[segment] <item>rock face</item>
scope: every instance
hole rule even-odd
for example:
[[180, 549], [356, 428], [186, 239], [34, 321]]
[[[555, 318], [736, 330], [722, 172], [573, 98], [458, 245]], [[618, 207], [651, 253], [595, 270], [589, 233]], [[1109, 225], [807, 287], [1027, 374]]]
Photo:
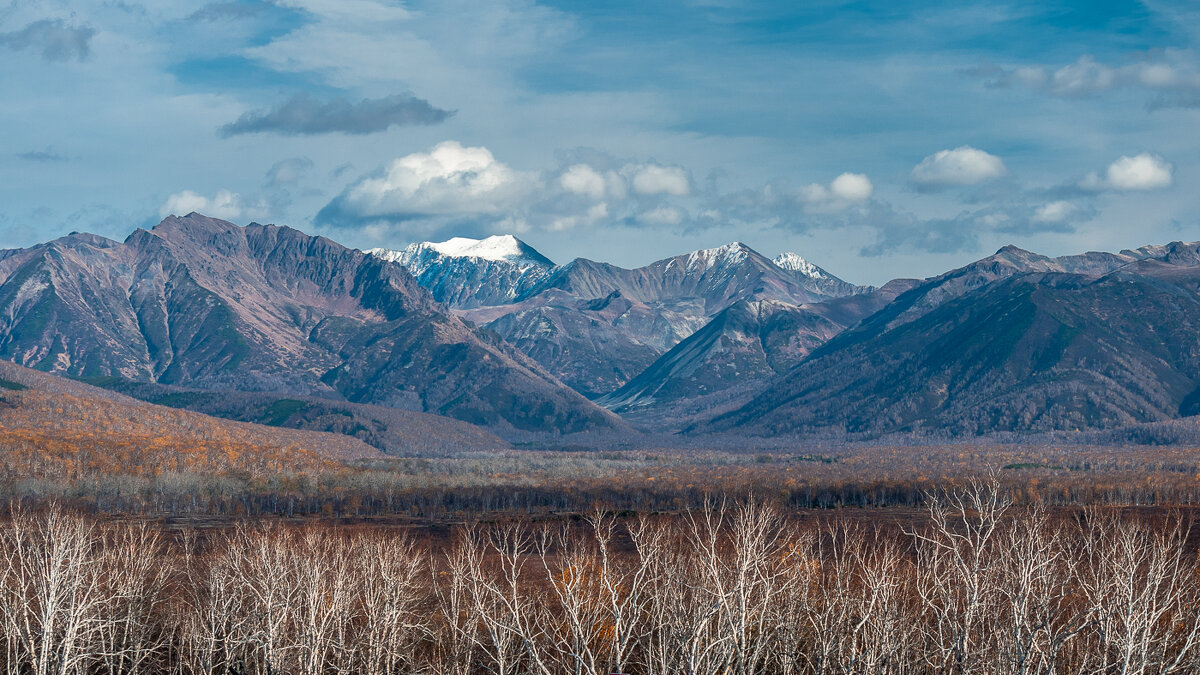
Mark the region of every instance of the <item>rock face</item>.
[[1200, 245], [1177, 243], [1114, 254], [1089, 254], [1053, 260], [1012, 248], [917, 286], [862, 323], [827, 342], [791, 371], [769, 380], [748, 403], [695, 429], [775, 434], [825, 430], [872, 433], [918, 431], [957, 435], [1007, 431], [1019, 432], [1110, 428], [1200, 414]]
[[581, 258], [557, 267], [524, 243], [510, 236], [484, 239], [415, 244], [400, 252], [374, 252], [406, 265], [422, 285], [464, 317], [495, 332], [573, 388], [590, 397], [602, 396], [625, 384], [654, 361], [731, 306], [741, 302], [773, 302], [794, 306], [865, 291], [841, 280], [791, 253], [780, 257], [783, 267], [739, 242], [665, 259], [641, 268], [627, 269]]
[[122, 243], [82, 233], [0, 256], [0, 356], [25, 366], [79, 376], [106, 376], [214, 390], [266, 391], [314, 395], [435, 413], [494, 427], [565, 432], [621, 426], [620, 421], [561, 384], [519, 353], [446, 312], [401, 266], [289, 228], [253, 224], [245, 228], [192, 213], [184, 218], [170, 217], [151, 230], [137, 230]]

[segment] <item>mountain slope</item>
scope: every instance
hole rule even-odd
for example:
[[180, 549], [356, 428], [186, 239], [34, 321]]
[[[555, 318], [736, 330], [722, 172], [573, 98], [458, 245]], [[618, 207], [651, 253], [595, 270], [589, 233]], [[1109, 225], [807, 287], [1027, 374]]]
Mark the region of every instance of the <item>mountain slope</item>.
[[358, 440], [342, 435], [268, 427], [214, 418], [201, 414], [152, 405], [105, 390], [0, 361], [0, 461], [8, 478], [77, 478], [94, 474], [147, 475], [186, 471], [204, 473], [250, 472], [257, 475], [335, 468], [344, 460], [379, 458], [382, 454]]
[[388, 455], [411, 456], [441, 456], [451, 452], [500, 450], [512, 447], [506, 441], [480, 427], [447, 417], [385, 407], [319, 398], [258, 392], [210, 391], [154, 383], [136, 382], [111, 377], [89, 378], [88, 383], [150, 403], [200, 413], [214, 417], [282, 428], [334, 433], [357, 439]]
[[748, 404], [694, 429], [731, 430], [770, 435], [821, 430], [874, 433], [902, 431], [967, 434], [1115, 427], [1200, 413], [1200, 271], [1196, 244], [1176, 244], [1157, 251], [1159, 258], [1086, 260], [1086, 274], [1067, 272], [1061, 262], [1025, 258], [1028, 266], [1045, 266], [1051, 270], [1004, 274], [934, 304], [921, 304], [952, 281], [969, 279], [973, 268], [979, 280], [1013, 259], [1010, 251], [920, 285], [855, 328], [829, 341], [793, 370], [768, 382]]
[[526, 430], [572, 431], [623, 426], [618, 419], [561, 385], [537, 366], [496, 339], [449, 314], [400, 266], [288, 228], [253, 224], [245, 228], [195, 214], [167, 218], [151, 231], [137, 230], [123, 244], [90, 235], [74, 235], [0, 258], [0, 357], [40, 369], [80, 376], [108, 376], [213, 390], [269, 391], [328, 397], [443, 414], [475, 423]]
[[740, 301], [725, 309], [702, 328], [679, 343], [621, 388], [596, 400], [600, 404], [623, 413], [635, 407], [659, 406], [683, 399], [697, 398], [787, 371], [799, 363], [811, 352], [846, 328], [873, 313], [917, 283], [910, 280], [896, 280], [881, 289], [819, 303], [796, 306], [772, 301]]

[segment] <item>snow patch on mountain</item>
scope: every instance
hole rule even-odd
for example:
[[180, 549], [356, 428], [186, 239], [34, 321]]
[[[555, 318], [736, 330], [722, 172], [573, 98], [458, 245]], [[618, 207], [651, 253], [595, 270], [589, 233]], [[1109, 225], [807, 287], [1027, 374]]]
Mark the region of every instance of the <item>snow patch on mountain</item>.
[[790, 252], [784, 252], [775, 257], [772, 262], [779, 267], [786, 270], [799, 273], [805, 276], [818, 279], [827, 277], [827, 274], [820, 268], [806, 260], [797, 254]]
[[522, 268], [533, 267], [552, 267], [553, 263], [537, 251], [513, 235], [495, 235], [482, 239], [475, 239], [464, 237], [455, 237], [442, 242], [423, 242], [411, 244], [402, 250], [391, 250], [383, 248], [369, 249], [367, 253], [408, 266], [419, 260], [428, 259], [430, 252], [449, 258], [472, 258], [488, 261], [510, 263]]
[[722, 265], [737, 265], [746, 260], [749, 248], [741, 242], [733, 242], [716, 248], [698, 250], [688, 255], [686, 266], [687, 270], [705, 269]]

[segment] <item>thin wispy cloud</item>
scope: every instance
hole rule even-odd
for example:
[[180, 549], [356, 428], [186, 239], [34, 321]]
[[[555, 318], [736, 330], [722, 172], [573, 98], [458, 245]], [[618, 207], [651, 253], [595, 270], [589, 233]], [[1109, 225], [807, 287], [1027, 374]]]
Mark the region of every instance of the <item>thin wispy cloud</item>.
[[1117, 65], [1101, 62], [1092, 55], [1082, 55], [1076, 61], [1058, 66], [1034, 65], [1011, 68], [988, 66], [969, 68], [964, 72], [981, 78], [988, 87], [998, 89], [1018, 87], [1057, 97], [1068, 98], [1085, 98], [1119, 90], [1141, 91], [1147, 95], [1146, 109], [1152, 111], [1176, 107], [1200, 107], [1200, 58], [1193, 50], [1166, 50], [1158, 54], [1147, 55], [1132, 63]]
[[40, 150], [33, 150], [24, 152], [16, 153], [16, 157], [22, 160], [30, 162], [45, 163], [67, 162], [71, 160], [71, 157], [62, 154], [50, 148]]
[[0, 45], [15, 50], [30, 50], [39, 52], [46, 61], [84, 61], [91, 55], [90, 42], [97, 32], [93, 27], [71, 25], [60, 19], [43, 19], [31, 23], [19, 30], [0, 33]]
[[257, 17], [272, 6], [268, 2], [217, 2], [205, 5], [188, 16], [187, 21], [195, 21], [209, 22], [231, 20], [239, 20]]

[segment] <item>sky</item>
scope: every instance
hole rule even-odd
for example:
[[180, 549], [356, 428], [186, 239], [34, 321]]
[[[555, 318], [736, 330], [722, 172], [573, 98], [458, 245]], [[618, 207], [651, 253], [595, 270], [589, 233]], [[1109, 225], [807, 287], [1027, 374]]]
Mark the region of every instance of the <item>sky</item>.
[[558, 263], [580, 256], [632, 267], [684, 252], [739, 240], [767, 255], [791, 250], [850, 282], [880, 284], [894, 277], [927, 277], [987, 255], [1008, 243], [1051, 256], [1200, 238], [1200, 3], [1105, 0], [972, 1], [842, 0], [736, 2], [697, 0], [559, 2], [344, 0], [13, 0], [0, 6], [0, 248], [24, 247], [78, 230], [120, 239], [169, 215], [195, 211], [233, 221], [283, 224], [362, 248], [513, 232]]

